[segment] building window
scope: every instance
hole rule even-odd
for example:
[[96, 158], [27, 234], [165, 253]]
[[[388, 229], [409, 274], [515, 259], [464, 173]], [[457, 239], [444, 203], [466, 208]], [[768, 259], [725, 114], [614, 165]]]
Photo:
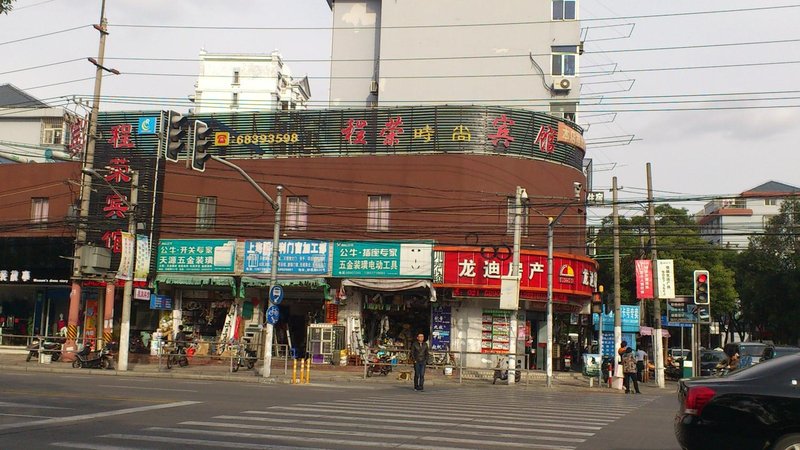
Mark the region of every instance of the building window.
[[777, 199], [773, 198], [768, 198], [764, 200], [766, 206], [776, 206], [777, 204]]
[[576, 0], [553, 0], [552, 5], [552, 20], [576, 20]]
[[[507, 233], [513, 236], [514, 232], [515, 204], [515, 197], [507, 197]], [[522, 205], [520, 221], [521, 227], [521, 236], [527, 236], [528, 232], [528, 206], [523, 203]]]
[[45, 145], [63, 144], [63, 127], [61, 123], [57, 122], [43, 122], [42, 135], [41, 143]]
[[235, 85], [239, 85], [240, 83], [240, 73], [239, 69], [234, 69], [233, 75], [233, 79], [232, 84]]
[[217, 197], [197, 197], [197, 220], [196, 224], [197, 230], [213, 230], [215, 226], [216, 218]]
[[239, 105], [239, 94], [237, 93], [233, 93], [232, 96], [232, 102], [231, 106], [236, 109]]
[[48, 221], [49, 211], [49, 198], [31, 198], [31, 222], [38, 228], [45, 228]]
[[307, 230], [308, 212], [308, 196], [289, 196], [287, 199], [286, 226], [288, 230], [301, 231]]
[[554, 46], [551, 48], [552, 54], [552, 61], [551, 74], [554, 76], [576, 76], [577, 46]]
[[389, 231], [389, 221], [390, 195], [370, 195], [368, 198], [368, 212], [367, 231]]
[[574, 123], [576, 122], [576, 115], [577, 103], [551, 103], [550, 108], [551, 115], [563, 118]]

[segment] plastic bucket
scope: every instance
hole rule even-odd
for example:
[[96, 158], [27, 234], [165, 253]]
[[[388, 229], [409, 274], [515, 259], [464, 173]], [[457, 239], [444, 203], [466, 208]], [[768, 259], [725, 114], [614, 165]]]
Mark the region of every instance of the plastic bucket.
[[40, 353], [39, 358], [41, 364], [51, 364], [52, 360], [52, 356], [53, 355], [49, 354]]
[[444, 375], [447, 376], [452, 376], [453, 372], [453, 368], [450, 366], [445, 366], [444, 369]]

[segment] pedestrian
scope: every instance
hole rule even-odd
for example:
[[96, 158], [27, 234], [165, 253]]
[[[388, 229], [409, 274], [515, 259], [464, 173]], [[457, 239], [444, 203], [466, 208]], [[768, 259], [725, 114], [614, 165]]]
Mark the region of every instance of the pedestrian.
[[424, 391], [424, 377], [426, 365], [430, 356], [430, 350], [423, 333], [418, 333], [416, 341], [412, 344], [411, 351], [411, 355], [414, 365], [414, 389], [417, 391]]
[[628, 348], [628, 346], [627, 341], [623, 340], [622, 339], [620, 346], [620, 347], [617, 351], [618, 355], [621, 357], [622, 357]]
[[643, 375], [647, 357], [647, 353], [640, 348], [636, 352], [636, 357], [637, 377], [639, 382], [644, 382]]
[[622, 362], [624, 377], [625, 394], [631, 393], [630, 383], [632, 379], [636, 395], [640, 393], [637, 375], [636, 355], [631, 348], [627, 348], [622, 357]]

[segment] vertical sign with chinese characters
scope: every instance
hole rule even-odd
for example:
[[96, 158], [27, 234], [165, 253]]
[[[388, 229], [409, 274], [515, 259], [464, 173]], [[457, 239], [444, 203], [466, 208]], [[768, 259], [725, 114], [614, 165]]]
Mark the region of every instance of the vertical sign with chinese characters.
[[450, 340], [451, 328], [451, 306], [433, 306], [431, 312], [431, 348], [435, 351], [449, 351], [451, 342]]
[[635, 260], [636, 297], [638, 299], [650, 299], [654, 297], [654, 290], [652, 282], [652, 260]]
[[657, 289], [657, 298], [662, 299], [670, 299], [675, 298], [674, 269], [674, 265], [673, 260], [657, 260], [656, 265], [657, 277], [656, 275]]

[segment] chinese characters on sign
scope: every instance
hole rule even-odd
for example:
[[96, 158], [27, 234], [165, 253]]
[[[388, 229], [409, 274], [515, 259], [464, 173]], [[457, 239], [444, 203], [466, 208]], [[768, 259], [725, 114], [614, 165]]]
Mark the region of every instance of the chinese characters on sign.
[[652, 264], [651, 260], [635, 260], [636, 297], [638, 299], [650, 299], [654, 297], [654, 288], [652, 282]]
[[[278, 261], [278, 273], [287, 274], [328, 274], [329, 243], [324, 241], [300, 240], [281, 240], [279, 244]], [[272, 241], [266, 240], [246, 240], [244, 244], [244, 273], [271, 273]]]
[[235, 240], [209, 239], [207, 240], [160, 240], [158, 251], [157, 270], [167, 272], [233, 272], [235, 260]]
[[431, 310], [431, 326], [432, 330], [431, 339], [431, 348], [435, 351], [450, 351], [451, 317], [451, 306], [433, 306]]
[[335, 241], [334, 249], [332, 275], [343, 277], [381, 277], [430, 278], [432, 274], [432, 244], [426, 243], [374, 242], [357, 242]]
[[674, 270], [673, 260], [657, 260], [656, 263], [657, 275], [656, 279], [657, 283], [657, 298], [662, 299], [670, 299], [675, 297]]

